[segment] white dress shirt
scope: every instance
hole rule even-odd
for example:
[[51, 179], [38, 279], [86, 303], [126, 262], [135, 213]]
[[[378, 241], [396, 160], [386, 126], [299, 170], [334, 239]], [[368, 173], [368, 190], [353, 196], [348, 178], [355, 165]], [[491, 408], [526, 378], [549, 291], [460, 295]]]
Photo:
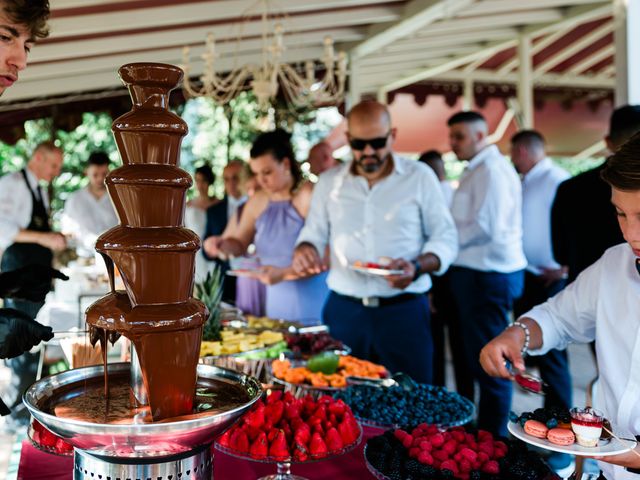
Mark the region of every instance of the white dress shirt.
[[351, 163], [332, 169], [322, 174], [314, 189], [309, 214], [296, 243], [308, 242], [314, 245], [320, 254], [325, 251], [325, 246], [329, 243], [331, 254], [331, 267], [327, 282], [330, 289], [338, 293], [361, 298], [372, 296], [390, 297], [403, 292], [421, 293], [430, 289], [431, 283], [430, 275], [422, 275], [404, 290], [391, 288], [384, 279], [367, 275], [352, 270], [347, 267], [357, 261], [378, 262], [380, 257], [403, 258], [410, 261], [427, 252], [437, 255], [441, 263], [440, 273], [445, 272], [457, 253], [457, 238], [455, 228], [435, 174], [426, 165], [394, 155], [394, 167], [391, 174], [378, 182], [371, 189], [364, 177], [351, 174]]
[[227, 195], [227, 216], [228, 222], [232, 218], [238, 207], [242, 204], [247, 200], [247, 196], [242, 196], [237, 199], [231, 196], [232, 195]]
[[[609, 248], [600, 259], [581, 273], [575, 281], [557, 295], [523, 315], [532, 318], [540, 325], [543, 335], [543, 345], [540, 350], [529, 352], [533, 355], [543, 354], [554, 348], [564, 349], [569, 342], [587, 343], [595, 340], [599, 374], [599, 384], [593, 406], [603, 412], [621, 436], [640, 435], [640, 411], [637, 406], [640, 395], [640, 319], [640, 276], [635, 267], [635, 256], [627, 243]], [[599, 465], [608, 480], [637, 480], [638, 476], [601, 461]]]
[[95, 242], [99, 235], [118, 224], [118, 219], [108, 193], [98, 199], [90, 193], [87, 186], [69, 195], [65, 203], [61, 221], [62, 233], [71, 234], [76, 239], [78, 254], [85, 256], [94, 256]]
[[454, 193], [454, 190], [452, 186], [450, 181], [446, 180], [443, 180], [439, 182], [439, 183], [447, 206], [451, 207]]
[[458, 231], [460, 250], [458, 257], [452, 264], [477, 270], [509, 273], [524, 269], [527, 264], [522, 247], [522, 231], [521, 182], [513, 166], [499, 151], [495, 145], [490, 145], [481, 150], [469, 163], [461, 176], [458, 188], [454, 194], [451, 210]]
[[528, 262], [527, 270], [537, 275], [541, 273], [541, 268], [559, 269], [560, 265], [554, 260], [551, 239], [551, 209], [558, 185], [571, 176], [565, 170], [553, 164], [552, 159], [546, 158], [538, 162], [522, 179], [523, 211], [523, 249]]
[[[4, 250], [14, 243], [14, 239], [22, 229], [26, 229], [30, 222], [32, 213], [33, 205], [31, 194], [24, 180], [23, 174], [19, 171], [5, 175], [0, 180], [0, 251]], [[37, 194], [38, 181], [34, 174], [27, 168], [25, 168], [30, 187]], [[45, 208], [48, 208], [49, 204], [48, 194], [45, 188], [41, 188], [40, 190]]]

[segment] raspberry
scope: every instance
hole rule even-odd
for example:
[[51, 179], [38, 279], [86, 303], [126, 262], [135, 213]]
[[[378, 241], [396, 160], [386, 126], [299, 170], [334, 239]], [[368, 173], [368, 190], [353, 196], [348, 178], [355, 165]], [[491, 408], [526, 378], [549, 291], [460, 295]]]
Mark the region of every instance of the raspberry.
[[409, 456], [412, 458], [418, 458], [419, 455], [421, 451], [422, 450], [418, 447], [413, 447], [409, 449]]
[[432, 443], [427, 440], [422, 440], [419, 445], [419, 448], [424, 451], [428, 452], [432, 451], [433, 447]]
[[460, 454], [467, 460], [471, 463], [475, 462], [478, 456], [478, 454], [472, 450], [468, 448], [462, 448], [464, 449], [460, 450]]
[[408, 434], [401, 440], [401, 441], [404, 447], [408, 449], [411, 448], [412, 444], [414, 439], [413, 439], [412, 435]]
[[459, 443], [461, 443], [465, 441], [465, 435], [463, 431], [455, 431], [455, 430], [451, 432], [451, 437]]
[[471, 462], [465, 459], [464, 459], [459, 462], [459, 468], [461, 472], [463, 472], [467, 473], [471, 471]]
[[432, 457], [442, 462], [443, 462], [450, 459], [450, 456], [446, 451], [442, 450], [435, 450], [431, 452]]
[[404, 438], [408, 435], [408, 433], [401, 429], [398, 429], [394, 431], [394, 434], [395, 438], [402, 442]]
[[440, 468], [442, 470], [448, 470], [453, 471], [454, 475], [458, 474], [459, 471], [458, 466], [453, 460], [446, 460], [441, 463]]
[[478, 430], [477, 437], [479, 442], [489, 441], [493, 441], [493, 436], [490, 432], [483, 430]]
[[434, 463], [434, 459], [429, 453], [425, 451], [421, 451], [418, 455], [417, 460], [421, 463], [427, 465], [433, 465]]
[[440, 447], [445, 443], [445, 439], [442, 433], [437, 433], [432, 436], [430, 440], [433, 447], [439, 448]]
[[489, 474], [495, 475], [499, 474], [499, 464], [495, 461], [487, 461], [482, 467], [482, 471]]
[[484, 452], [478, 452], [477, 455], [477, 460], [482, 464], [486, 463], [490, 459], [488, 455]]
[[478, 451], [480, 452], [484, 452], [491, 458], [493, 458], [494, 454], [494, 448], [492, 442], [483, 442], [478, 444]]
[[446, 451], [447, 452], [449, 456], [453, 456], [457, 449], [457, 445], [458, 445], [456, 441], [452, 439], [453, 440], [449, 440], [442, 446], [442, 450]]

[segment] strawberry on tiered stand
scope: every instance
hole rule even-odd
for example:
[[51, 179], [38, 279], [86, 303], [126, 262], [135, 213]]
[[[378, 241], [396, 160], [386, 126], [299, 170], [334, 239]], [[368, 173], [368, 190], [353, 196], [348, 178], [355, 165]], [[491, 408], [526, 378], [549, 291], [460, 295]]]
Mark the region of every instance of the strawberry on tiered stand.
[[240, 458], [263, 463], [272, 463], [277, 465], [277, 474], [264, 477], [259, 480], [305, 480], [302, 478], [291, 474], [291, 465], [319, 461], [345, 454], [357, 446], [362, 439], [362, 430], [349, 408], [344, 402], [325, 396], [315, 401], [310, 395], [297, 400], [290, 392], [273, 391], [266, 399], [259, 402], [233, 426], [222, 435], [216, 443], [216, 448], [230, 455]]

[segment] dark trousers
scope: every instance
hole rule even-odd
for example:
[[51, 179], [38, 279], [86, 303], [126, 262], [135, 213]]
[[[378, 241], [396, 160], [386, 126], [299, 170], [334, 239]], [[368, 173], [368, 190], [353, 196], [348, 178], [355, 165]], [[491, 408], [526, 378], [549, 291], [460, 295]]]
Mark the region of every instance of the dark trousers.
[[[526, 365], [531, 366], [537, 366], [540, 371], [540, 376], [548, 386], [544, 400], [544, 407], [558, 406], [569, 409], [572, 407], [572, 386], [566, 350], [558, 350], [554, 349], [541, 356], [531, 356], [526, 358]], [[517, 318], [535, 306], [542, 303], [562, 290], [566, 284], [565, 280], [558, 281], [549, 286], [545, 286], [542, 280], [538, 276], [526, 271], [523, 294], [514, 304], [514, 313]]]
[[466, 367], [464, 347], [462, 341], [462, 331], [457, 307], [451, 288], [450, 275], [448, 272], [441, 276], [432, 276], [433, 287], [429, 293], [432, 307], [431, 316], [431, 329], [434, 347], [433, 385], [445, 386], [446, 363], [445, 330], [448, 334], [448, 343], [452, 358], [456, 387], [458, 393], [473, 401], [474, 389], [473, 378]]
[[432, 380], [432, 367], [433, 347], [430, 329], [430, 313], [426, 295], [417, 295], [412, 299], [393, 304], [376, 307], [368, 307], [331, 291], [323, 310], [323, 322], [329, 326], [331, 335], [340, 340], [350, 347], [354, 356], [382, 364], [392, 373], [403, 372], [409, 375], [418, 382], [430, 384]]
[[461, 267], [451, 267], [451, 286], [458, 308], [463, 335], [467, 367], [480, 387], [480, 397], [478, 417], [478, 427], [502, 436], [507, 436], [507, 423], [512, 394], [512, 385], [509, 380], [491, 377], [484, 372], [479, 362], [479, 353], [487, 343], [498, 335], [508, 326], [510, 313], [514, 299], [520, 296], [523, 288], [523, 271], [509, 273], [487, 272]]

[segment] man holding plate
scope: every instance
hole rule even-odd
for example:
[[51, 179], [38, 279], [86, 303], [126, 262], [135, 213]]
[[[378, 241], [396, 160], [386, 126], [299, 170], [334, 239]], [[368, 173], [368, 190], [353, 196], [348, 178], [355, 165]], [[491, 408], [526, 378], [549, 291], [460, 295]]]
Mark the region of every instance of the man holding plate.
[[[310, 209], [305, 226], [299, 235], [292, 265], [298, 272], [317, 273], [328, 268], [320, 258], [328, 244], [331, 254], [331, 266], [327, 281], [331, 292], [323, 309], [323, 320], [330, 328], [332, 335], [350, 346], [354, 356], [382, 363], [391, 372], [401, 371], [424, 383], [431, 383], [433, 347], [430, 331], [429, 307], [425, 294], [431, 287], [430, 274], [443, 274], [457, 255], [457, 236], [454, 224], [435, 175], [427, 166], [395, 155], [392, 149], [396, 133], [387, 107], [375, 101], [364, 101], [354, 106], [348, 115], [348, 138], [354, 160], [322, 174], [314, 190]], [[366, 268], [380, 262], [381, 257], [387, 259], [383, 268]]]

